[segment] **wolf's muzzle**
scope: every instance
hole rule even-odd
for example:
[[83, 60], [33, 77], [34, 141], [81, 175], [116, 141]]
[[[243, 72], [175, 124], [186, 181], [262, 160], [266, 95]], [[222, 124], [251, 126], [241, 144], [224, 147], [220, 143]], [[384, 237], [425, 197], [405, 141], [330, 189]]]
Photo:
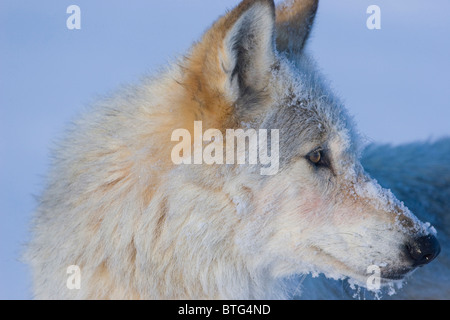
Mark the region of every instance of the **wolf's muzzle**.
[[429, 263], [435, 259], [439, 254], [441, 250], [440, 244], [435, 236], [429, 235], [428, 236], [424, 236], [417, 238], [413, 241], [406, 245], [406, 248], [410, 257], [412, 258], [413, 262], [413, 267], [418, 267], [423, 266]]

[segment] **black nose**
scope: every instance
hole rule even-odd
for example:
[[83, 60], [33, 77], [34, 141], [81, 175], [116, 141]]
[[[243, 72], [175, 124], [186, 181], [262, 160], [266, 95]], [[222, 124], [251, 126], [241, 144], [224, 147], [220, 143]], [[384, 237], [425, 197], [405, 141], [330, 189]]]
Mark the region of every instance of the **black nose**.
[[434, 260], [439, 254], [441, 250], [440, 245], [436, 237], [430, 235], [428, 236], [424, 236], [416, 239], [407, 246], [408, 251], [410, 255], [414, 262], [414, 267], [422, 266], [427, 264]]

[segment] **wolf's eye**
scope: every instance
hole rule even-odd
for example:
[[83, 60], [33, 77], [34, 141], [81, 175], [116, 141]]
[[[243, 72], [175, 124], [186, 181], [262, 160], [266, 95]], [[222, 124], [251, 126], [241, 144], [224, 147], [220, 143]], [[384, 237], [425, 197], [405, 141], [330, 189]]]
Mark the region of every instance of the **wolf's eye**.
[[308, 156], [309, 161], [310, 161], [314, 164], [318, 165], [321, 162], [322, 158], [322, 152], [320, 151], [315, 151], [311, 153]]
[[310, 153], [306, 156], [307, 160], [312, 164], [317, 167], [330, 167], [330, 164], [326, 156], [326, 153], [321, 149], [317, 150], [316, 150]]

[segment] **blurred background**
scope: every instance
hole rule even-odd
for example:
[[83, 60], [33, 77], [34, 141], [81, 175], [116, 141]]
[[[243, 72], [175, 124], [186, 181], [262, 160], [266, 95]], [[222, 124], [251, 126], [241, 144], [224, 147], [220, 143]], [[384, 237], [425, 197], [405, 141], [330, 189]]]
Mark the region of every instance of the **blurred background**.
[[[69, 0], [0, 0], [0, 299], [31, 299], [29, 274], [26, 266], [19, 262], [20, 253], [29, 236], [28, 231], [29, 222], [36, 204], [34, 196], [40, 193], [49, 162], [49, 150], [65, 128], [66, 124], [96, 99], [113, 91], [122, 85], [138, 82], [143, 76], [157, 72], [174, 58], [185, 52], [220, 15], [237, 4], [239, 0], [132, 0]], [[450, 2], [446, 0], [425, 1], [421, 0], [321, 0], [315, 27], [307, 49], [316, 59], [322, 71], [354, 116], [360, 130], [370, 142], [400, 144], [418, 141], [431, 141], [450, 135], [449, 77], [450, 73], [450, 18]], [[81, 8], [81, 30], [68, 30], [66, 8], [74, 3]], [[367, 30], [367, 7], [374, 4], [381, 8], [381, 30]]]

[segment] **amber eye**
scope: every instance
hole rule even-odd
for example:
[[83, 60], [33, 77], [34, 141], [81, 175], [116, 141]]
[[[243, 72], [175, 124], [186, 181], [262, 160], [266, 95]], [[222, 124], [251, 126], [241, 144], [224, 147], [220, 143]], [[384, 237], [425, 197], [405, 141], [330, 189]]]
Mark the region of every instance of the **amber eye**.
[[306, 156], [305, 158], [316, 168], [325, 168], [333, 170], [332, 169], [332, 167], [328, 157], [328, 153], [326, 150], [320, 149], [315, 149], [317, 150], [313, 151], [307, 155]]
[[308, 159], [314, 164], [319, 164], [321, 162], [322, 158], [322, 152], [320, 151], [315, 151], [310, 154], [309, 153]]

